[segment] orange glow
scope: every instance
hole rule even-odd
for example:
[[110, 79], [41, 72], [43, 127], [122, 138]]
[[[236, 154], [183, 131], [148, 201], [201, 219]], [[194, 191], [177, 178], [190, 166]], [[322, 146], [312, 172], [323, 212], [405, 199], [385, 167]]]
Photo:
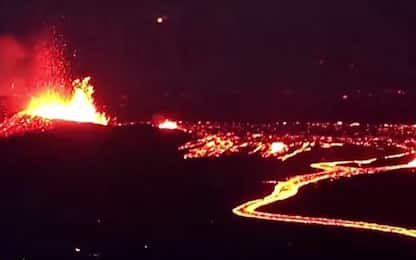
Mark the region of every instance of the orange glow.
[[416, 159], [413, 160], [406, 165], [409, 167], [416, 167]]
[[[237, 215], [250, 218], [254, 218], [273, 221], [309, 224], [315, 224], [331, 226], [336, 226], [350, 228], [371, 230], [385, 232], [393, 233], [416, 238], [416, 229], [411, 229], [402, 227], [359, 221], [330, 218], [302, 216], [298, 215], [278, 214], [259, 211], [257, 209], [264, 206], [293, 197], [298, 194], [299, 189], [304, 186], [326, 180], [330, 179], [347, 178], [359, 175], [381, 173], [393, 170], [416, 167], [416, 159], [406, 164], [394, 165], [393, 166], [361, 168], [342, 166], [346, 164], [353, 163], [360, 165], [369, 164], [377, 160], [376, 158], [370, 158], [372, 159], [359, 161], [358, 160], [337, 162], [324, 162], [311, 164], [311, 167], [322, 171], [315, 173], [294, 176], [289, 178], [285, 181], [280, 181], [276, 184], [272, 193], [263, 198], [258, 199], [246, 202], [234, 208], [233, 213]], [[401, 157], [409, 154], [400, 154]], [[392, 156], [386, 156], [385, 159]], [[396, 157], [400, 155], [392, 155]]]
[[273, 154], [280, 153], [284, 152], [287, 148], [287, 146], [282, 142], [273, 142], [270, 147], [270, 152]]
[[48, 119], [56, 119], [80, 122], [86, 122], [104, 125], [108, 124], [109, 120], [104, 113], [98, 113], [93, 99], [94, 87], [88, 83], [91, 78], [87, 77], [82, 80], [75, 80], [73, 83], [73, 90], [70, 96], [66, 96], [59, 93], [51, 87], [45, 92], [38, 96], [32, 98], [29, 104], [25, 110], [21, 112], [21, 114], [40, 117]]
[[[184, 159], [226, 156], [235, 154], [258, 155], [264, 158], [276, 159], [283, 162], [313, 149], [338, 149], [343, 146], [370, 147], [386, 152], [384, 156], [380, 155], [364, 160], [355, 160], [311, 163], [310, 167], [319, 170], [308, 174], [292, 176], [285, 180], [267, 180], [266, 183], [274, 184], [274, 190], [267, 196], [243, 203], [232, 210], [234, 214], [244, 217], [261, 219], [271, 221], [312, 224], [370, 230], [398, 234], [416, 238], [416, 229], [355, 220], [272, 213], [261, 211], [261, 207], [296, 196], [302, 187], [322, 181], [334, 180], [362, 175], [378, 174], [395, 170], [416, 168], [416, 159], [412, 159], [404, 164], [392, 164], [385, 166], [373, 166], [379, 162], [385, 165], [390, 160], [405, 159], [416, 153], [416, 129], [414, 125], [396, 124], [385, 124], [376, 126], [375, 133], [368, 133], [368, 125], [363, 125], [357, 122], [345, 124], [341, 121], [331, 123], [307, 122], [302, 127], [300, 123], [291, 124], [286, 122], [269, 123], [260, 125], [248, 123], [210, 123], [200, 121], [196, 124], [182, 123], [181, 128], [194, 135], [195, 139], [187, 142], [178, 148], [184, 152]], [[388, 151], [398, 152], [390, 155]], [[289, 127], [286, 132], [284, 127]], [[325, 130], [324, 136], [321, 131]], [[352, 131], [353, 135], [347, 133]], [[282, 140], [277, 142], [271, 140]], [[314, 133], [315, 129], [319, 133]], [[397, 132], [402, 134], [397, 136]]]
[[224, 136], [208, 135], [200, 140], [196, 143], [188, 143], [180, 147], [179, 146], [179, 150], [189, 150], [189, 152], [183, 156], [186, 159], [205, 157], [218, 157], [224, 154], [229, 153], [233, 153], [238, 152], [239, 148], [234, 146], [237, 141], [237, 139], [228, 136]]
[[167, 120], [165, 120], [158, 125], [159, 129], [168, 129], [173, 130], [178, 129], [178, 127], [177, 122], [166, 119]]

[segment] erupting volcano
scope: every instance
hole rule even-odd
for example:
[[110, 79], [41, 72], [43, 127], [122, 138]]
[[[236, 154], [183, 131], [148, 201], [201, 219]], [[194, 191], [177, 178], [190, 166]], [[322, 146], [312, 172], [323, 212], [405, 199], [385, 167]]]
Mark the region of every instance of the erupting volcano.
[[70, 85], [71, 77], [68, 72], [68, 64], [64, 57], [63, 47], [59, 40], [56, 32], [52, 30], [47, 32], [39, 36], [39, 41], [33, 49], [31, 55], [32, 63], [26, 67], [27, 75], [23, 75], [22, 79], [25, 83], [25, 87], [31, 95], [27, 100], [27, 105], [19, 112], [5, 119], [0, 125], [0, 137], [5, 137], [16, 134], [20, 134], [30, 131], [42, 130], [53, 126], [53, 120], [61, 120], [85, 123], [91, 123], [103, 125], [107, 125], [109, 121], [109, 117], [104, 113], [98, 111], [93, 96], [94, 92], [94, 88], [90, 83], [90, 77], [74, 80]]
[[[284, 180], [278, 178], [267, 182], [276, 184], [269, 195], [241, 203], [232, 209], [233, 213], [239, 216], [271, 221], [312, 224], [370, 230], [391, 233], [416, 238], [416, 228], [382, 224], [374, 222], [337, 218], [268, 212], [264, 210], [264, 206], [280, 202], [297, 195], [302, 187], [324, 181], [366, 175], [416, 168], [416, 128], [412, 125], [401, 124], [363, 125], [359, 123], [343, 124], [342, 120], [334, 123], [324, 122], [289, 123], [279, 122], [265, 124], [202, 122], [194, 123], [165, 119], [151, 125], [160, 129], [182, 131], [187, 133], [193, 138], [177, 148], [183, 153], [183, 159], [191, 159], [237, 155], [242, 155], [280, 160], [282, 162], [308, 152], [315, 153], [341, 147], [371, 149], [371, 153], [377, 154], [364, 160], [359, 157], [353, 160], [315, 161], [309, 165], [315, 170], [305, 174], [293, 174]], [[0, 123], [0, 138], [31, 131], [43, 131], [54, 126], [54, 120], [60, 120], [103, 125], [108, 125], [110, 117], [98, 110], [93, 97], [94, 88], [90, 83], [90, 77], [74, 80], [70, 89], [69, 81], [62, 62], [55, 62], [62, 58], [60, 52], [43, 51], [48, 48], [56, 48], [56, 45], [45, 45], [42, 49], [38, 63], [50, 66], [36, 66], [34, 81], [29, 84], [41, 89], [40, 94], [32, 96], [24, 109]], [[350, 151], [343, 149], [343, 154]]]
[[82, 80], [77, 79], [73, 83], [73, 89], [71, 96], [67, 97], [59, 93], [53, 89], [49, 89], [44, 93], [38, 96], [32, 98], [29, 104], [25, 110], [21, 112], [23, 114], [40, 117], [48, 119], [57, 119], [70, 121], [95, 123], [98, 124], [107, 125], [109, 120], [104, 113], [97, 112], [93, 97], [94, 90], [93, 86], [89, 84], [90, 77], [87, 77]]

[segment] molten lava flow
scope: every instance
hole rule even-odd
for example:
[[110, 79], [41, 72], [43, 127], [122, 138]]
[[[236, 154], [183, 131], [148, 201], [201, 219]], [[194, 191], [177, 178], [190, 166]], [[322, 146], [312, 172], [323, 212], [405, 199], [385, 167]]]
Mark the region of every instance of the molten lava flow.
[[406, 165], [409, 167], [416, 167], [416, 159], [415, 159], [411, 161]]
[[[371, 230], [398, 234], [411, 237], [416, 238], [416, 229], [412, 229], [401, 227], [375, 223], [331, 218], [314, 217], [263, 212], [256, 209], [280, 201], [285, 200], [298, 194], [300, 188], [307, 185], [330, 179], [339, 178], [347, 178], [359, 175], [381, 173], [388, 171], [416, 167], [415, 160], [405, 164], [380, 167], [357, 168], [344, 166], [345, 164], [354, 163], [359, 165], [372, 163], [378, 159], [373, 158], [372, 159], [360, 161], [324, 162], [311, 164], [312, 168], [321, 170], [320, 172], [290, 177], [285, 181], [280, 181], [276, 184], [272, 193], [266, 197], [246, 202], [234, 208], [233, 213], [240, 216], [259, 219], [283, 222], [290, 222], [308, 224], [314, 224]], [[401, 157], [409, 154], [400, 154]]]
[[55, 90], [51, 89], [40, 95], [32, 98], [27, 108], [22, 112], [22, 114], [40, 117], [48, 119], [57, 119], [80, 122], [87, 122], [104, 125], [108, 124], [109, 120], [104, 113], [97, 112], [93, 97], [94, 90], [92, 85], [89, 84], [90, 77], [87, 77], [82, 80], [75, 80], [73, 83], [73, 90], [70, 97], [67, 97], [59, 93]]
[[164, 122], [159, 123], [158, 127], [161, 129], [169, 129], [171, 130], [178, 129], [178, 127], [177, 122], [166, 119], [166, 120], [162, 121]]
[[[358, 147], [371, 147], [385, 152], [367, 160], [352, 160], [314, 163], [310, 165], [312, 169], [320, 170], [309, 174], [292, 176], [283, 181], [269, 180], [265, 182], [275, 184], [274, 189], [268, 196], [246, 202], [234, 208], [233, 213], [240, 216], [273, 221], [334, 226], [378, 231], [398, 234], [416, 238], [416, 228], [409, 228], [355, 220], [273, 213], [261, 211], [261, 207], [297, 196], [302, 187], [323, 181], [365, 175], [378, 174], [395, 170], [416, 168], [416, 158], [406, 163], [401, 163], [404, 159], [416, 154], [416, 129], [415, 125], [395, 124], [386, 124], [373, 128], [374, 133], [368, 131], [368, 125], [364, 127], [358, 123], [346, 124], [342, 122], [328, 123], [311, 122], [302, 126], [298, 123], [290, 125], [286, 122], [264, 124], [260, 125], [248, 123], [215, 123], [198, 121], [198, 123], [181, 123], [181, 129], [193, 135], [196, 139], [187, 142], [178, 148], [185, 152], [184, 159], [212, 157], [219, 157], [227, 155], [240, 154], [253, 155], [257, 154], [264, 158], [274, 158], [283, 162], [313, 149], [328, 149], [351, 145]], [[281, 130], [288, 126], [287, 133]], [[385, 166], [374, 166], [383, 164], [390, 163]], [[317, 130], [317, 135], [310, 130]], [[396, 136], [399, 131], [402, 135]], [[352, 137], [349, 133], [354, 133]]]

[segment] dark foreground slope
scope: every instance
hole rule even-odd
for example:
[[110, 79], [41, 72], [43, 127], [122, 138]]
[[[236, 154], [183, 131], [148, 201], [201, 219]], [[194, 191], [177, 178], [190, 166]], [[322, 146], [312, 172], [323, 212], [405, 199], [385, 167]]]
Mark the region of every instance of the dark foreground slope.
[[10, 259], [42, 259], [47, 255], [59, 259], [217, 259], [252, 258], [285, 259], [319, 257], [335, 257], [349, 255], [356, 257], [367, 255], [390, 255], [396, 258], [411, 254], [415, 244], [415, 240], [372, 232], [272, 223], [242, 218], [233, 215], [230, 210], [239, 203], [268, 193], [272, 187], [260, 182], [284, 169], [279, 163], [268, 161], [235, 157], [210, 160], [185, 161], [177, 151], [177, 146], [189, 138], [182, 133], [161, 131], [144, 126], [106, 128], [92, 125], [75, 125], [69, 124], [47, 132], [0, 140], [0, 191], [0, 228], [1, 256]]

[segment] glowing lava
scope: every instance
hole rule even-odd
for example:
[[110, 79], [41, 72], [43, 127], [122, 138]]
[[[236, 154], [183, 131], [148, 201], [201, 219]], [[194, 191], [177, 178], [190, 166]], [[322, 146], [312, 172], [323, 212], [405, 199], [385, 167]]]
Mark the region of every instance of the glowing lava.
[[82, 80], [75, 80], [73, 83], [73, 89], [71, 96], [67, 97], [59, 93], [51, 88], [44, 93], [38, 96], [32, 98], [29, 104], [25, 110], [21, 112], [21, 114], [35, 116], [50, 119], [56, 119], [80, 122], [86, 122], [104, 125], [108, 124], [109, 120], [104, 113], [97, 112], [93, 97], [94, 89], [89, 83], [90, 78], [87, 77]]
[[287, 146], [282, 142], [273, 142], [270, 147], [270, 152], [273, 154], [280, 153], [284, 152], [287, 148]]
[[416, 159], [413, 160], [407, 164], [409, 168], [410, 167], [416, 167]]
[[167, 120], [165, 120], [158, 125], [159, 129], [169, 129], [171, 130], [178, 129], [178, 127], [177, 122], [166, 119]]
[[[355, 176], [377, 174], [402, 169], [416, 168], [416, 158], [403, 164], [401, 162], [416, 153], [416, 130], [413, 125], [397, 124], [387, 124], [371, 126], [357, 123], [345, 124], [341, 121], [333, 123], [323, 122], [313, 122], [304, 124], [296, 123], [279, 122], [260, 125], [247, 123], [213, 123], [209, 122], [193, 124], [182, 123], [181, 127], [194, 135], [197, 140], [191, 140], [178, 148], [185, 152], [184, 159], [212, 157], [217, 157], [236, 154], [259, 155], [264, 158], [274, 158], [283, 162], [291, 158], [310, 151], [314, 148], [321, 149], [337, 149], [344, 146], [371, 147], [384, 152], [372, 158], [365, 160], [355, 160], [311, 163], [310, 167], [319, 171], [290, 177], [285, 180], [270, 180], [266, 182], [275, 184], [273, 191], [267, 196], [243, 203], [232, 210], [234, 214], [244, 217], [272, 221], [333, 226], [393, 233], [416, 238], [416, 228], [411, 228], [354, 220], [274, 213], [262, 211], [262, 207], [288, 199], [297, 195], [300, 189], [305, 186], [323, 181], [354, 177]], [[392, 160], [387, 166], [374, 166], [380, 163], [385, 164]]]
[[[360, 161], [324, 162], [311, 164], [311, 168], [320, 169], [320, 172], [290, 177], [285, 181], [280, 181], [276, 184], [272, 193], [266, 197], [246, 202], [234, 208], [233, 213], [237, 215], [250, 218], [254, 218], [273, 221], [309, 224], [313, 224], [371, 230], [398, 234], [411, 237], [416, 238], [416, 229], [411, 229], [403, 227], [360, 221], [347, 220], [332, 218], [314, 217], [295, 215], [270, 213], [259, 211], [258, 208], [265, 206], [269, 204], [288, 199], [298, 194], [300, 188], [307, 185], [330, 179], [341, 178], [347, 178], [359, 175], [381, 173], [393, 170], [416, 167], [415, 160], [406, 164], [402, 164], [382, 167], [370, 167], [366, 168], [358, 167], [348, 167], [343, 165], [352, 163], [360, 165], [372, 163], [378, 159], [373, 158], [372, 159]], [[399, 157], [407, 155], [401, 153]], [[385, 159], [392, 156], [386, 156]]]

